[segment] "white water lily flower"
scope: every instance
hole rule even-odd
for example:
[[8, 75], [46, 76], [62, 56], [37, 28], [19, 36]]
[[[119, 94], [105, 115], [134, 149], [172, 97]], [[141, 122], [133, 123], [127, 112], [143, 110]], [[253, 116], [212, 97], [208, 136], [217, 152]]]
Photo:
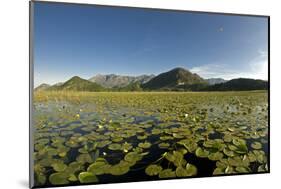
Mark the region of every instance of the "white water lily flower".
[[187, 114], [184, 114], [185, 118], [187, 118], [189, 114], [185, 113]]

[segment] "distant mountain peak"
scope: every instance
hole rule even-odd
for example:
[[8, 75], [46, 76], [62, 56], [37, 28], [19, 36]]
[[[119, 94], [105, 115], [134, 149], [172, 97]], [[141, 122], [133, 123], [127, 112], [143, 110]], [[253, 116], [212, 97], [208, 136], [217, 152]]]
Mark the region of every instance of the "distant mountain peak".
[[35, 88], [35, 91], [40, 91], [48, 89], [51, 85], [44, 83], [41, 84]]
[[152, 77], [153, 79], [154, 75], [149, 75], [131, 76], [122, 75], [110, 74], [103, 75], [101, 74], [97, 74], [89, 79], [89, 81], [94, 82], [104, 87], [109, 88], [124, 87], [132, 83], [139, 82], [142, 84], [148, 82]]
[[73, 77], [68, 80], [68, 81], [71, 80], [83, 80], [81, 77], [77, 76], [73, 76]]
[[143, 87], [151, 90], [158, 89], [165, 89], [163, 88], [171, 89], [175, 88], [179, 86], [193, 85], [196, 84], [203, 84], [207, 82], [197, 74], [194, 74], [184, 68], [178, 67], [171, 70], [160, 74], [153, 78], [148, 82], [144, 84], [143, 83]]
[[210, 78], [205, 80], [207, 81], [209, 85], [213, 85], [227, 82], [228, 81], [221, 78]]

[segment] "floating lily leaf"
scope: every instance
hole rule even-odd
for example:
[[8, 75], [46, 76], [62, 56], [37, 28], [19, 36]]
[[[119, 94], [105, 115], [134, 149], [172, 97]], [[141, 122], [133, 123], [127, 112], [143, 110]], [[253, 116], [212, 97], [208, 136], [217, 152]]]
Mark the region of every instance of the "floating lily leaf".
[[262, 148], [262, 144], [258, 142], [255, 142], [251, 144], [251, 146], [252, 148], [257, 150]]
[[121, 137], [116, 137], [111, 139], [113, 140], [111, 141], [116, 142], [120, 142], [124, 139]]
[[213, 172], [213, 175], [220, 175], [225, 174], [224, 169], [222, 168], [218, 168], [220, 167], [216, 168]]
[[40, 185], [44, 185], [46, 182], [46, 176], [42, 173], [35, 173], [35, 179]]
[[162, 170], [162, 167], [159, 165], [150, 165], [145, 169], [145, 173], [150, 176], [154, 176], [159, 174]]
[[260, 163], [266, 163], [267, 160], [264, 152], [260, 150], [254, 150], [253, 152], [256, 157], [256, 160]]
[[136, 137], [138, 138], [136, 139], [143, 140], [147, 139], [147, 135], [140, 135]]
[[197, 174], [197, 170], [196, 166], [193, 165], [189, 163], [187, 163], [186, 166], [187, 176], [193, 176]]
[[260, 165], [258, 168], [258, 172], [267, 172], [268, 171], [268, 167], [267, 164], [263, 164], [265, 165]]
[[212, 153], [208, 155], [208, 158], [211, 160], [216, 161], [222, 159], [224, 155], [222, 154], [224, 153], [218, 152], [214, 152], [216, 153]]
[[55, 163], [53, 164], [52, 165], [53, 169], [58, 172], [60, 172], [64, 171], [67, 167], [68, 166], [62, 163]]
[[182, 140], [178, 142], [177, 143], [184, 146], [189, 152], [193, 153], [197, 148], [198, 147], [196, 142], [193, 140], [189, 140], [186, 139]]
[[121, 150], [124, 150], [122, 151], [127, 152], [133, 148], [134, 147], [130, 144], [126, 142], [122, 145]]
[[[224, 154], [230, 157], [236, 156], [235, 155], [235, 153], [233, 151], [226, 148], [225, 147], [223, 151], [224, 153]], [[237, 149], [236, 147], [235, 149]]]
[[208, 157], [209, 153], [208, 151], [203, 149], [201, 147], [197, 148], [197, 149], [195, 153], [197, 157], [202, 157], [200, 158]]
[[93, 159], [92, 158], [89, 154], [80, 154], [76, 159], [78, 162], [83, 164], [86, 163], [92, 163]]
[[73, 173], [76, 173], [78, 171], [79, 171], [83, 170], [84, 166], [83, 168], [83, 163], [75, 162], [71, 162], [68, 166], [66, 170], [64, 171], [66, 172], [75, 174]]
[[145, 148], [146, 149], [151, 147], [151, 143], [147, 142], [143, 142], [145, 143], [139, 143], [138, 146], [142, 148]]
[[125, 155], [124, 159], [128, 162], [136, 162], [142, 159], [143, 156], [139, 153], [135, 152], [129, 152], [129, 153]]
[[243, 167], [236, 167], [235, 170], [240, 173], [249, 173], [250, 169], [249, 171], [249, 168]]
[[67, 178], [69, 176], [65, 173], [54, 173], [50, 175], [49, 180], [51, 184], [56, 185], [64, 185], [69, 183], [69, 182]]
[[224, 173], [225, 173], [229, 174], [234, 172], [233, 167], [228, 166], [224, 169]]
[[80, 182], [83, 183], [93, 183], [98, 182], [98, 179], [93, 173], [89, 172], [81, 172], [78, 177]]
[[115, 143], [113, 143], [109, 145], [108, 148], [108, 149], [113, 150], [121, 150], [122, 147], [121, 144]]
[[126, 174], [129, 170], [130, 169], [128, 164], [119, 163], [119, 164], [114, 165], [110, 167], [109, 173], [113, 175], [122, 175]]
[[174, 137], [170, 136], [166, 135], [168, 136], [162, 136], [161, 135], [160, 140], [166, 141], [167, 140], [172, 140], [173, 138]]
[[240, 166], [244, 167], [248, 167], [250, 163], [249, 159], [246, 157], [248, 156], [246, 156], [242, 158], [240, 156], [237, 156], [233, 157], [229, 157], [228, 160], [229, 165], [232, 166], [238, 167]]
[[74, 182], [78, 180], [78, 179], [74, 174], [70, 174], [70, 176], [68, 178], [69, 181]]
[[177, 167], [175, 172], [177, 177], [184, 177], [188, 176], [187, 170], [181, 166]]
[[233, 139], [232, 142], [235, 146], [246, 145], [246, 141], [242, 139]]
[[164, 149], [168, 148], [170, 145], [171, 144], [163, 142], [158, 144], [159, 148]]
[[86, 148], [82, 147], [83, 148], [79, 148], [78, 151], [81, 153], [88, 153], [88, 150]]
[[171, 169], [166, 169], [162, 170], [159, 174], [159, 178], [172, 178], [176, 177], [176, 175], [175, 171], [174, 171]]
[[105, 140], [98, 142], [97, 145], [98, 148], [102, 148], [108, 145], [109, 144], [113, 143], [112, 142], [108, 140]]
[[236, 150], [233, 146], [229, 145], [228, 148], [231, 148], [229, 149], [233, 150], [237, 153], [242, 154], [244, 154], [248, 152], [248, 147], [247, 149], [246, 141], [242, 139], [233, 139], [232, 143], [236, 146]]
[[89, 166], [87, 170], [89, 172], [91, 172], [96, 175], [101, 175], [107, 173], [110, 168], [110, 165], [106, 162], [102, 161], [98, 161], [94, 163]]

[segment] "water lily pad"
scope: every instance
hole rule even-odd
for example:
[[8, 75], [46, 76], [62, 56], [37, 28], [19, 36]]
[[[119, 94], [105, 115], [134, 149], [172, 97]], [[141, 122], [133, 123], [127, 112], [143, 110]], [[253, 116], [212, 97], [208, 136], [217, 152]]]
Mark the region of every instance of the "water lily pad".
[[251, 146], [252, 148], [257, 150], [262, 148], [262, 144], [259, 142], [255, 142], [251, 144]]
[[44, 185], [45, 184], [47, 179], [46, 180], [46, 176], [42, 173], [35, 173], [35, 179], [40, 185]]
[[114, 165], [110, 167], [109, 173], [113, 175], [123, 175], [127, 173], [130, 169], [130, 168], [128, 164], [119, 163], [119, 164]]
[[58, 172], [62, 172], [62, 171], [66, 170], [67, 167], [68, 166], [63, 163], [55, 163], [53, 164], [52, 165], [53, 169]]
[[110, 168], [110, 165], [106, 162], [102, 161], [98, 161], [93, 163], [88, 167], [87, 171], [90, 172], [91, 172], [96, 175], [101, 175], [107, 173]]
[[56, 185], [62, 185], [69, 184], [69, 182], [67, 178], [69, 176], [65, 173], [54, 173], [50, 175], [49, 180], [51, 184]]
[[70, 174], [70, 176], [68, 178], [69, 181], [74, 182], [78, 180], [78, 179], [75, 174]]
[[[234, 151], [230, 150], [226, 148], [224, 148], [223, 153], [228, 156], [231, 157], [235, 156], [235, 155]], [[236, 147], [235, 149], [237, 149]]]
[[93, 173], [89, 172], [81, 172], [78, 177], [80, 182], [83, 183], [94, 183], [98, 182], [98, 179]]
[[77, 162], [84, 164], [85, 163], [92, 163], [93, 161], [93, 160], [90, 154], [81, 154], [76, 158]]
[[168, 148], [170, 145], [171, 144], [163, 142], [158, 144], [159, 148], [164, 149]]
[[142, 159], [143, 156], [139, 153], [135, 152], [129, 152], [129, 153], [125, 155], [124, 159], [128, 162], [136, 162]]
[[224, 169], [219, 167], [218, 167], [213, 171], [213, 175], [220, 175], [225, 174]]
[[142, 140], [143, 140], [147, 139], [147, 135], [139, 135], [138, 134], [137, 139]]
[[185, 169], [186, 167], [187, 175], [188, 176], [193, 176], [197, 174], [197, 170], [196, 166], [193, 165], [189, 163], [187, 163]]
[[236, 167], [235, 170], [239, 173], [249, 173], [250, 172], [249, 168], [245, 167]]
[[125, 152], [127, 152], [133, 148], [133, 146], [129, 143], [126, 142], [122, 145], [121, 150], [123, 150]]
[[214, 152], [216, 153], [212, 153], [208, 155], [208, 158], [211, 160], [216, 161], [222, 159], [224, 155], [222, 154], [224, 153], [218, 152]]
[[[232, 146], [229, 145], [228, 147], [232, 150], [233, 150], [237, 153], [242, 154], [244, 154], [248, 152], [248, 147], [247, 149], [246, 141], [242, 139], [233, 139], [232, 143], [235, 145], [236, 149]], [[231, 149], [232, 148], [234, 149]]]
[[145, 169], [145, 173], [150, 176], [154, 176], [159, 174], [162, 170], [162, 167], [159, 165], [150, 165]]
[[258, 168], [258, 172], [267, 172], [268, 170], [268, 165], [266, 164], [262, 165], [261, 164]]
[[174, 171], [171, 169], [166, 169], [162, 170], [159, 174], [159, 178], [172, 178], [176, 177], [176, 175], [175, 171]]
[[196, 149], [198, 150], [195, 151], [196, 156], [199, 157], [203, 158], [208, 157], [209, 153], [209, 151], [205, 150], [200, 147]]
[[121, 150], [122, 147], [121, 144], [115, 143], [113, 143], [109, 145], [108, 148], [108, 149], [113, 150]]
[[145, 143], [139, 143], [138, 146], [142, 148], [145, 148], [146, 149], [151, 147], [151, 143], [147, 142], [143, 142]]

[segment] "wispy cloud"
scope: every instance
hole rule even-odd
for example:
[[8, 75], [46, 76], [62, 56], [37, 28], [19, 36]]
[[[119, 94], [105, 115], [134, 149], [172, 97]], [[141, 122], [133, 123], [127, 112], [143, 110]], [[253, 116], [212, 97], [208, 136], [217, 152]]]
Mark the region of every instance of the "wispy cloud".
[[267, 80], [268, 78], [268, 63], [267, 52], [265, 51], [258, 51], [258, 56], [248, 63], [248, 66], [247, 66], [241, 70], [232, 68], [231, 65], [224, 64], [220, 63], [211, 64], [207, 64], [200, 66], [198, 66], [191, 68], [191, 71], [196, 73], [203, 77], [204, 78], [221, 78], [229, 80], [229, 79], [240, 78], [247, 78], [260, 79]]

